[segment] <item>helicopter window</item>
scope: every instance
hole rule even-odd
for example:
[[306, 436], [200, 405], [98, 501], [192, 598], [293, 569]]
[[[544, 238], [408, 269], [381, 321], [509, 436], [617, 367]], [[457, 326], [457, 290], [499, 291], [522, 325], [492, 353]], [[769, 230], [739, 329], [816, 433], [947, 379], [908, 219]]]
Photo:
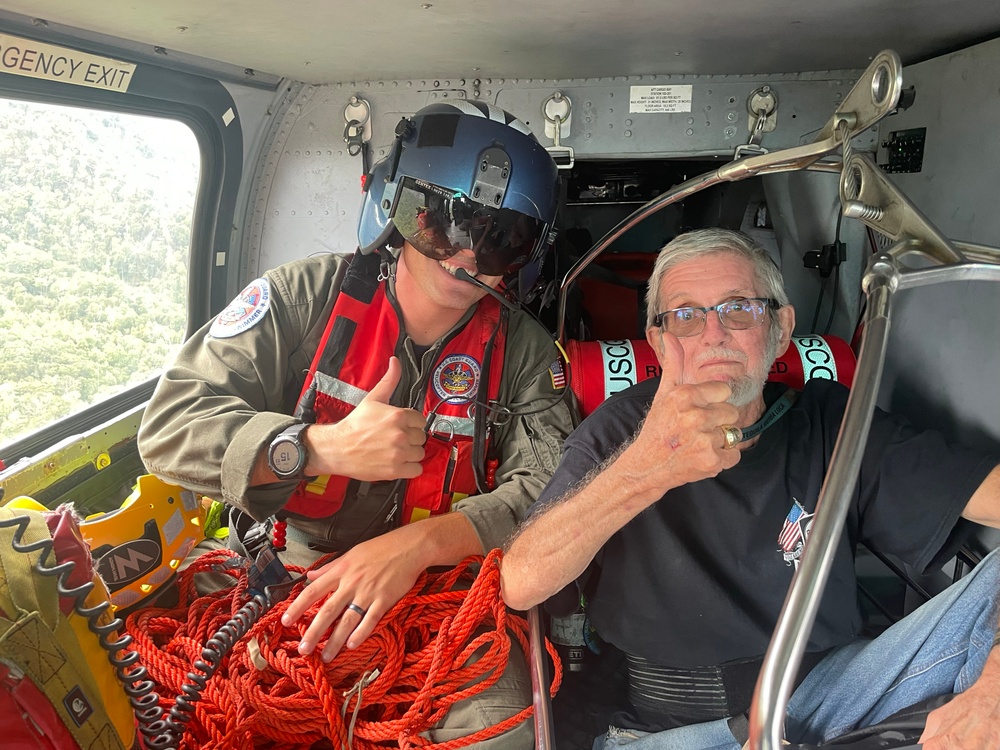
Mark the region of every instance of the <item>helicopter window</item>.
[[189, 127], [169, 119], [0, 98], [0, 301], [0, 445], [8, 444], [32, 431], [106, 400], [156, 376], [183, 339], [187, 323], [188, 256], [201, 157], [196, 139]]

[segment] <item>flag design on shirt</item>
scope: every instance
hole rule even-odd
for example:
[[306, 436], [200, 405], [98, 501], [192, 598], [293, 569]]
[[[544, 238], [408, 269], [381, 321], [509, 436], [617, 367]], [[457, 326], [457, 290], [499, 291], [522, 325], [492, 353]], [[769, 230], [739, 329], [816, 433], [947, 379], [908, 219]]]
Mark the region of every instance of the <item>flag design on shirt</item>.
[[780, 547], [783, 552], [791, 552], [799, 541], [803, 538], [803, 531], [799, 521], [805, 514], [804, 509], [801, 504], [795, 501], [784, 522], [778, 541]]
[[779, 550], [786, 564], [793, 565], [797, 568], [802, 549], [811, 527], [814, 514], [806, 513], [805, 508], [793, 497], [793, 504], [786, 517], [778, 537]]

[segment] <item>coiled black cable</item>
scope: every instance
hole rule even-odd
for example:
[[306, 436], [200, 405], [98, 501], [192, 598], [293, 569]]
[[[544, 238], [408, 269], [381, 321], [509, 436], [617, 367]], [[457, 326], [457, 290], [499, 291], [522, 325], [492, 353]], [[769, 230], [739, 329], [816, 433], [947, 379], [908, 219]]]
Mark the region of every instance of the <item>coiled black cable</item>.
[[84, 603], [95, 587], [93, 580], [74, 588], [69, 588], [69, 580], [76, 566], [75, 561], [69, 560], [50, 567], [41, 562], [52, 553], [53, 540], [48, 538], [26, 544], [22, 541], [31, 518], [24, 514], [7, 519], [0, 519], [0, 528], [16, 527], [10, 546], [19, 553], [44, 552], [33, 570], [46, 577], [57, 577], [57, 590], [60, 596], [73, 598], [73, 611], [86, 619], [89, 630], [95, 634], [122, 684], [147, 748], [151, 750], [176, 750], [206, 686], [236, 642], [246, 634], [274, 604], [286, 598], [291, 588], [300, 578], [265, 587], [263, 594], [257, 593], [205, 644], [201, 656], [193, 665], [196, 670], [186, 674], [187, 680], [167, 715], [159, 704], [161, 699], [145, 667], [140, 664], [140, 653], [128, 649], [134, 639], [126, 633], [116, 640], [109, 640], [118, 631], [123, 630], [124, 622], [118, 617], [103, 625], [99, 621], [111, 605], [108, 600], [91, 607], [85, 607]]
[[57, 578], [56, 584], [59, 595], [73, 599], [73, 610], [87, 621], [89, 630], [95, 634], [122, 684], [137, 721], [139, 730], [148, 740], [161, 735], [167, 725], [162, 719], [164, 711], [159, 705], [159, 697], [145, 667], [139, 664], [140, 654], [128, 649], [134, 639], [126, 633], [113, 642], [109, 639], [125, 625], [120, 618], [114, 618], [104, 625], [99, 622], [111, 605], [107, 600], [88, 608], [83, 605], [95, 586], [92, 580], [71, 589], [68, 583], [77, 564], [71, 560], [49, 567], [43, 561], [52, 553], [53, 539], [47, 538], [25, 544], [23, 538], [31, 519], [25, 514], [6, 519], [0, 519], [0, 528], [15, 528], [11, 546], [18, 553], [31, 553], [39, 551], [43, 553], [34, 570], [42, 576]]
[[193, 665], [197, 671], [188, 672], [187, 679], [164, 721], [166, 732], [148, 745], [154, 750], [170, 750], [178, 743], [194, 713], [194, 704], [201, 700], [201, 694], [225, 657], [233, 647], [273, 605], [264, 594], [255, 594], [214, 636], [207, 641], [198, 660]]

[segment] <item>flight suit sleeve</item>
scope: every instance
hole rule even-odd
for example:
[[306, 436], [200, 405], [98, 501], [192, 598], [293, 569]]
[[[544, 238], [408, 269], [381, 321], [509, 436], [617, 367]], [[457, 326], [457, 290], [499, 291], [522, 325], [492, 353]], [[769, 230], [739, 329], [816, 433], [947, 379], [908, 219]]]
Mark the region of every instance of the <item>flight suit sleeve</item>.
[[485, 551], [503, 546], [554, 473], [560, 459], [563, 442], [580, 420], [566, 379], [567, 375], [558, 350], [548, 333], [524, 313], [512, 315], [505, 351], [505, 363], [498, 400], [514, 412], [507, 424], [496, 428], [492, 450], [499, 462], [496, 474], [496, 488], [489, 493], [473, 496], [456, 504], [455, 510], [464, 514], [472, 524]]
[[[164, 371], [144, 414], [138, 436], [138, 449], [148, 471], [168, 481], [238, 507], [258, 518], [266, 518], [282, 507], [297, 483], [280, 482], [251, 488], [250, 484], [258, 457], [278, 432], [294, 423], [292, 413], [348, 263], [333, 255], [296, 261], [269, 272], [254, 284], [267, 293], [266, 308], [253, 323], [236, 332], [206, 324], [184, 344], [172, 364]], [[224, 313], [235, 319], [249, 320], [250, 303], [257, 299], [255, 310], [261, 307], [258, 297], [250, 296], [241, 304], [237, 299]]]

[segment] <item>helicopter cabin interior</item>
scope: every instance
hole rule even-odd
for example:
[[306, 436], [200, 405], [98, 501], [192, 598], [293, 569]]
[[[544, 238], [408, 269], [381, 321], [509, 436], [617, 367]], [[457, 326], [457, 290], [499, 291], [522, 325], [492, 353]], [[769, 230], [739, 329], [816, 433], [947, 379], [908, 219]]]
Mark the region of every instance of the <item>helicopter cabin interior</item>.
[[[391, 150], [396, 122], [432, 102], [483, 102], [501, 107], [524, 121], [560, 166], [560, 198], [554, 242], [528, 304], [556, 337], [577, 342], [643, 339], [646, 280], [658, 249], [685, 229], [716, 226], [744, 230], [765, 246], [781, 269], [798, 316], [796, 334], [833, 336], [858, 350], [866, 301], [862, 282], [871, 259], [900, 238], [843, 213], [839, 147], [808, 168], [750, 171], [648, 210], [673, 189], [736, 160], [750, 160], [817, 142], [878, 54], [892, 49], [902, 64], [902, 85], [893, 110], [848, 139], [853, 152], [867, 155], [926, 225], [967, 248], [1000, 246], [1000, 138], [1000, 6], [975, 2], [733, 2], [517, 2], [372, 0], [368, 4], [239, 2], [96, 2], [0, 0], [0, 446], [2, 500], [26, 494], [50, 508], [68, 500], [87, 513], [117, 508], [144, 470], [136, 448], [136, 431], [159, 372], [183, 340], [220, 312], [247, 283], [279, 264], [316, 253], [353, 253], [363, 176]], [[899, 291], [877, 394], [878, 405], [975, 447], [1000, 449], [1000, 405], [995, 378], [1000, 364], [1000, 294], [993, 283], [973, 278]], [[913, 607], [920, 595], [880, 561], [859, 557], [870, 627], [876, 630]], [[937, 591], [956, 574], [951, 567], [915, 584]], [[1000, 536], [983, 531], [968, 561], [998, 545]], [[563, 732], [559, 747], [580, 746], [585, 740]], [[916, 268], [934, 259], [907, 258]]]

